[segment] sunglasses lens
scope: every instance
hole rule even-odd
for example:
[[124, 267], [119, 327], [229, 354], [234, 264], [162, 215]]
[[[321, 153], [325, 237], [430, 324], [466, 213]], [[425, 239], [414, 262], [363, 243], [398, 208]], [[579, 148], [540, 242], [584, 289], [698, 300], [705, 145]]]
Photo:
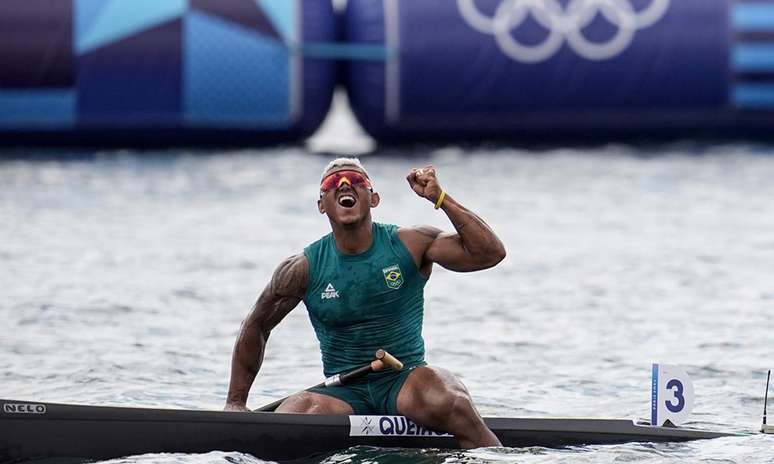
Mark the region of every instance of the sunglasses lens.
[[332, 174], [323, 179], [320, 188], [322, 192], [337, 188], [344, 183], [348, 182], [352, 187], [363, 186], [370, 188], [370, 184], [367, 178], [361, 173], [354, 171], [340, 171]]
[[325, 191], [337, 188], [340, 181], [342, 177], [340, 173], [334, 173], [324, 179], [321, 186], [321, 190]]

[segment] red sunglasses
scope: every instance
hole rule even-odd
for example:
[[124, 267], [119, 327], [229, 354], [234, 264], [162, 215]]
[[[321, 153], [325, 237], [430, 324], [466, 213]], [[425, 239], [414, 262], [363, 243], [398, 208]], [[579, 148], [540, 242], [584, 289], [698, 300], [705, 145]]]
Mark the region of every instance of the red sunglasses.
[[326, 192], [332, 189], [338, 188], [345, 183], [347, 183], [352, 187], [362, 187], [370, 189], [372, 188], [368, 177], [358, 171], [346, 170], [337, 171], [323, 178], [320, 187], [320, 191], [321, 195]]

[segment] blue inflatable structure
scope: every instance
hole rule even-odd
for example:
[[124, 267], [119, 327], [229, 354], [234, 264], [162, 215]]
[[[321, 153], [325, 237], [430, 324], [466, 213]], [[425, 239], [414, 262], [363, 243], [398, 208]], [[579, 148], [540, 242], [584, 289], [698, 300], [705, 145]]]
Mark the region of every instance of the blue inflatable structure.
[[348, 0], [345, 12], [335, 15], [331, 0], [1, 0], [0, 9], [0, 144], [21, 142], [153, 144], [221, 143], [240, 144], [301, 140], [316, 130], [328, 111], [334, 86], [345, 85], [354, 113], [367, 132], [381, 142], [463, 139], [474, 140], [573, 137], [731, 135], [772, 135], [774, 126], [774, 0]]
[[349, 0], [346, 15], [346, 40], [364, 44], [383, 44], [388, 58], [382, 62], [352, 62], [346, 73], [352, 109], [367, 132], [380, 141], [439, 139], [540, 138], [624, 135], [753, 134], [774, 135], [774, 1], [756, 0]]
[[336, 39], [335, 17], [330, 1], [312, 0], [0, 0], [0, 141], [104, 143], [249, 143], [298, 139], [314, 132], [328, 111], [336, 77], [335, 62], [305, 58], [300, 51], [303, 42], [328, 42]]

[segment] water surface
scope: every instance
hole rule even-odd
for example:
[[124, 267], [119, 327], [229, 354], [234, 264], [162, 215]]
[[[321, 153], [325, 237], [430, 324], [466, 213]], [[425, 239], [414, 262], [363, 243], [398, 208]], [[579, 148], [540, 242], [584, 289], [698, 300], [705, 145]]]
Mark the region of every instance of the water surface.
[[[433, 162], [448, 193], [484, 217], [505, 242], [509, 255], [497, 268], [469, 275], [436, 269], [426, 290], [425, 336], [428, 362], [451, 369], [463, 379], [485, 416], [648, 418], [651, 362], [681, 364], [693, 378], [697, 395], [691, 426], [730, 431], [754, 431], [760, 422], [766, 369], [774, 364], [772, 309], [774, 305], [774, 150], [771, 146], [674, 144], [648, 147], [613, 145], [575, 149], [543, 149], [434, 147], [406, 152], [384, 151], [364, 159], [383, 201], [373, 214], [378, 221], [408, 225], [426, 223], [449, 229], [445, 216], [409, 190], [404, 178], [410, 168]], [[231, 348], [241, 321], [279, 262], [330, 230], [315, 206], [320, 171], [329, 159], [298, 148], [235, 151], [89, 152], [77, 158], [0, 162], [0, 334], [0, 397], [102, 405], [221, 409], [226, 395]], [[329, 463], [629, 462], [771, 462], [774, 437], [751, 436], [690, 443], [461, 451], [352, 449], [317, 458]], [[253, 407], [319, 381], [322, 372], [316, 341], [302, 304], [275, 329], [249, 402]], [[243, 454], [214, 452], [209, 454], [130, 457], [113, 462], [253, 463], [261, 460]]]

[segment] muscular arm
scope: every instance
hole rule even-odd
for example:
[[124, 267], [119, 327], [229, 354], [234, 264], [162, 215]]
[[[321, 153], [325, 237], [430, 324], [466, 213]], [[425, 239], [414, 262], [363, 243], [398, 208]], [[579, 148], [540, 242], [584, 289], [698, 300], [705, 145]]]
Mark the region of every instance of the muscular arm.
[[424, 254], [424, 259], [438, 264], [453, 271], [466, 272], [484, 269], [494, 266], [504, 259], [506, 252], [503, 244], [494, 232], [483, 219], [447, 195], [442, 205], [442, 209], [447, 215], [455, 229], [457, 233], [445, 233], [436, 228], [429, 226], [421, 226], [414, 229], [428, 239], [429, 243]]
[[272, 329], [301, 301], [306, 290], [308, 273], [308, 261], [302, 253], [289, 258], [279, 265], [275, 271], [270, 282], [265, 288], [242, 324], [233, 350], [230, 381], [227, 398], [226, 409], [239, 410], [246, 410], [245, 406], [250, 388], [262, 364], [266, 342]]

